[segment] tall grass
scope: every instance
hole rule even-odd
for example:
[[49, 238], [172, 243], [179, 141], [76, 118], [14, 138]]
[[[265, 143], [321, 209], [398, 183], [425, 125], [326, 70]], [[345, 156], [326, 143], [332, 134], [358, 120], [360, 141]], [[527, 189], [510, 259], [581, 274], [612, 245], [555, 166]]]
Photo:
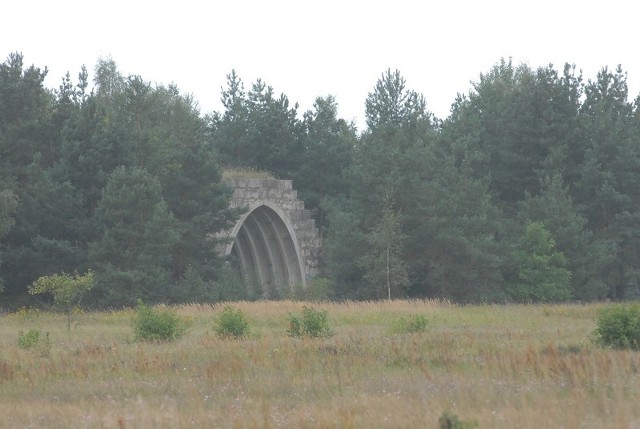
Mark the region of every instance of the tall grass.
[[[314, 303], [314, 308], [327, 312], [334, 335], [329, 338], [291, 338], [286, 335], [288, 314], [302, 312], [302, 301], [233, 303], [245, 316], [253, 335], [233, 342], [217, 336], [213, 326], [226, 304], [174, 306], [176, 313], [193, 321], [187, 335], [171, 343], [135, 343], [131, 325], [132, 311], [80, 314], [67, 334], [64, 315], [24, 312], [0, 316], [0, 402], [3, 412], [0, 428], [29, 427], [236, 427], [240, 428], [287, 427], [380, 427], [385, 428], [438, 427], [438, 419], [446, 412], [468, 421], [477, 421], [480, 428], [628, 428], [640, 426], [640, 410], [636, 404], [640, 393], [640, 353], [599, 348], [590, 341], [600, 305], [488, 306], [461, 306], [435, 301]], [[47, 356], [18, 347], [19, 334], [33, 329], [49, 332], [52, 348]], [[394, 321], [418, 314], [425, 316], [429, 328], [421, 333], [398, 333], [393, 328]]]

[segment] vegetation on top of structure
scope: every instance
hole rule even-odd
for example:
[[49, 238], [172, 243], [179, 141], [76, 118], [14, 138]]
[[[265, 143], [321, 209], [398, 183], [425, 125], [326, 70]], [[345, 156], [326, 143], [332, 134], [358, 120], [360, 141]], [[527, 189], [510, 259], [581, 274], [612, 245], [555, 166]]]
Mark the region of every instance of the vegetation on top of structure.
[[223, 169], [222, 174], [222, 178], [253, 178], [274, 179], [275, 177], [273, 174], [267, 171], [256, 169], [258, 168], [246, 167], [228, 167]]

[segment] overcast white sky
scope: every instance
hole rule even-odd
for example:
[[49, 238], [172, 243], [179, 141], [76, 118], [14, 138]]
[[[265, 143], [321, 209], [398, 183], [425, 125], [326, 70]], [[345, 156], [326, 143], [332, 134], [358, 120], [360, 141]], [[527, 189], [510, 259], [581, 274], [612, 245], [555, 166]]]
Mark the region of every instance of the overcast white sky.
[[407, 87], [425, 95], [430, 110], [441, 118], [446, 117], [457, 93], [467, 93], [474, 81], [502, 58], [512, 57], [516, 64], [525, 62], [533, 68], [551, 63], [560, 70], [565, 62], [574, 64], [592, 79], [602, 67], [621, 65], [627, 74], [631, 99], [640, 92], [640, 54], [638, 48], [638, 14], [633, 1], [610, 0], [605, 2], [552, 0], [525, 1], [471, 0], [414, 1], [404, 0], [373, 1], [327, 0], [311, 2], [300, 0], [238, 0], [234, 1], [194, 0], [168, 1], [14, 0], [3, 3], [0, 21], [0, 62], [4, 62], [11, 51], [23, 52], [26, 64], [50, 68], [46, 86], [57, 87], [67, 70], [74, 79], [84, 63], [92, 73], [98, 58], [112, 57], [123, 75], [140, 74], [145, 80], [161, 84], [175, 83], [183, 93], [192, 93], [203, 113], [220, 110], [220, 88], [225, 85], [225, 75], [235, 68], [247, 87], [260, 77], [278, 93], [284, 92], [292, 103], [299, 102], [301, 112], [311, 109], [316, 97], [331, 94], [338, 100], [340, 117], [355, 120], [362, 127], [365, 98], [386, 68], [399, 69], [407, 81]]

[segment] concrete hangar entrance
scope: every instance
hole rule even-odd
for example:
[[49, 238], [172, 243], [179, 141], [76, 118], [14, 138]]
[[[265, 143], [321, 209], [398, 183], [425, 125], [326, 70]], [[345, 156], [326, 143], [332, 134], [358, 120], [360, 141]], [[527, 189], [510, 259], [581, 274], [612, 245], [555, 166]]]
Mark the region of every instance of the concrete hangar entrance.
[[262, 289], [265, 298], [269, 298], [273, 291], [283, 288], [290, 289], [297, 285], [305, 285], [307, 280], [319, 274], [319, 264], [321, 243], [318, 230], [308, 210], [304, 209], [304, 202], [297, 199], [297, 193], [292, 187], [292, 181], [266, 178], [228, 178], [224, 179], [233, 190], [233, 194], [230, 204], [233, 208], [245, 207], [246, 211], [227, 234], [230, 240], [224, 247], [223, 254], [228, 256], [248, 281], [257, 283]]

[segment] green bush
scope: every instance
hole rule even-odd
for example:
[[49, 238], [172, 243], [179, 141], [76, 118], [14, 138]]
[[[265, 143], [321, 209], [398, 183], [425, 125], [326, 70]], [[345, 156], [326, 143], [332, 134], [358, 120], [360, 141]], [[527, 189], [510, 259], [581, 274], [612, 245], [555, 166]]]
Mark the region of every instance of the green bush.
[[32, 329], [25, 333], [19, 330], [19, 335], [17, 343], [19, 348], [26, 350], [33, 350], [39, 352], [43, 356], [49, 356], [51, 347], [51, 342], [48, 331], [43, 337], [39, 329]]
[[393, 331], [397, 333], [414, 333], [425, 332], [428, 326], [428, 322], [425, 316], [421, 315], [415, 315], [409, 319], [401, 318], [395, 322], [393, 327]]
[[609, 306], [601, 309], [598, 316], [596, 329], [594, 332], [595, 342], [602, 346], [618, 349], [627, 349], [640, 350], [640, 304], [634, 303], [632, 304], [622, 304]]
[[478, 424], [476, 420], [468, 421], [461, 421], [457, 415], [446, 412], [441, 415], [438, 422], [440, 429], [470, 429], [477, 428]]
[[249, 326], [244, 314], [240, 309], [236, 309], [230, 306], [226, 306], [220, 315], [215, 330], [218, 335], [224, 338], [241, 338], [246, 336], [249, 331]]
[[287, 332], [290, 337], [301, 337], [305, 336], [312, 337], [328, 337], [332, 335], [332, 331], [330, 330], [326, 311], [320, 311], [308, 306], [303, 306], [302, 317], [290, 314], [288, 319], [289, 325]]
[[32, 329], [26, 333], [19, 331], [18, 347], [24, 349], [31, 349], [37, 346], [40, 340], [41, 332], [36, 329]]
[[136, 316], [133, 321], [133, 326], [136, 340], [141, 341], [168, 341], [177, 339], [184, 335], [188, 328], [188, 322], [180, 317], [175, 311], [168, 309], [154, 309], [138, 301], [137, 312]]

